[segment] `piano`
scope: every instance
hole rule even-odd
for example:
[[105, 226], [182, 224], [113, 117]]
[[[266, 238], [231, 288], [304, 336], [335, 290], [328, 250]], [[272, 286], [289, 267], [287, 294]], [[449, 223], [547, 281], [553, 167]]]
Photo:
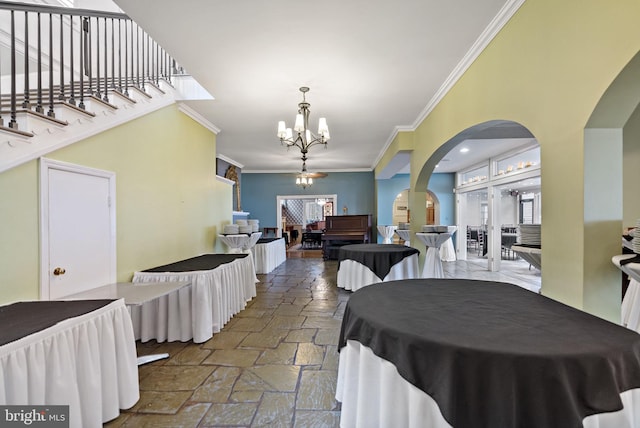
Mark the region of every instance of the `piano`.
[[322, 238], [322, 252], [324, 260], [337, 260], [338, 256], [339, 248], [344, 245], [363, 243], [368, 243], [373, 241], [372, 230], [372, 217], [370, 214], [364, 215], [325, 216], [326, 227]]

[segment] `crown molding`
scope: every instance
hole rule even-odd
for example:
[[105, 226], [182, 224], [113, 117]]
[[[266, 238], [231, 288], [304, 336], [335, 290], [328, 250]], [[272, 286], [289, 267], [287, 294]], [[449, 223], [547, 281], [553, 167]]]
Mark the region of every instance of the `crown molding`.
[[[217, 154], [216, 157], [217, 158], [222, 160], [241, 169], [244, 168], [244, 165], [226, 156], [221, 154]], [[246, 171], [242, 171], [243, 173]]]
[[208, 120], [203, 116], [185, 104], [180, 102], [178, 105], [179, 112], [180, 111], [194, 120], [212, 132], [216, 135], [222, 130], [216, 126]]
[[502, 8], [476, 40], [470, 49], [447, 78], [419, 115], [411, 126], [396, 126], [382, 149], [379, 153], [372, 166], [373, 169], [380, 161], [399, 132], [406, 131], [414, 131], [426, 118], [457, 82], [493, 39], [512, 17], [526, 0], [509, 0]]

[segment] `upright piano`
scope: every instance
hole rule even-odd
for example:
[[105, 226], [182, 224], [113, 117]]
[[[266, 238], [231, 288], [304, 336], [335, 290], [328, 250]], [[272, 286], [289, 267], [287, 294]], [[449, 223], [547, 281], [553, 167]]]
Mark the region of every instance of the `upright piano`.
[[322, 238], [322, 245], [323, 259], [328, 260], [337, 260], [339, 248], [343, 245], [372, 242], [372, 218], [370, 214], [364, 215], [325, 216], [326, 228]]

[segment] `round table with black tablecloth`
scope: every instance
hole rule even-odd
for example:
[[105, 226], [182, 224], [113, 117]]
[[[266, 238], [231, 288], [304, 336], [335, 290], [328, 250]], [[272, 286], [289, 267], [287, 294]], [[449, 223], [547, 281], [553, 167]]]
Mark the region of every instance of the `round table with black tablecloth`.
[[454, 279], [415, 279], [381, 283], [364, 288], [351, 296], [345, 311], [339, 340], [340, 356], [336, 398], [342, 402], [341, 426], [494, 428], [499, 427], [640, 427], [640, 335], [628, 329], [508, 283]]

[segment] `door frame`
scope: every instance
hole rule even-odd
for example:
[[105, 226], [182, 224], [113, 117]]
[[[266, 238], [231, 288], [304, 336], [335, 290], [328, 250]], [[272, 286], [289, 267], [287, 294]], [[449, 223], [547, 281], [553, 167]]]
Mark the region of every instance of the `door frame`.
[[40, 300], [49, 300], [50, 296], [49, 253], [50, 236], [49, 221], [49, 170], [56, 170], [98, 177], [107, 179], [109, 183], [110, 239], [109, 243], [111, 260], [109, 271], [110, 282], [115, 282], [116, 274], [116, 208], [115, 199], [116, 185], [115, 180], [116, 176], [114, 172], [102, 170], [46, 158], [42, 157], [40, 160], [39, 182], [40, 180], [40, 239]]
[[280, 230], [282, 223], [282, 211], [281, 207], [284, 200], [291, 199], [313, 200], [318, 199], [332, 199], [333, 203], [332, 207], [333, 211], [332, 215], [336, 215], [337, 207], [337, 194], [315, 194], [311, 195], [276, 195], [276, 203], [277, 211], [276, 215], [279, 232], [281, 237], [282, 235]]

